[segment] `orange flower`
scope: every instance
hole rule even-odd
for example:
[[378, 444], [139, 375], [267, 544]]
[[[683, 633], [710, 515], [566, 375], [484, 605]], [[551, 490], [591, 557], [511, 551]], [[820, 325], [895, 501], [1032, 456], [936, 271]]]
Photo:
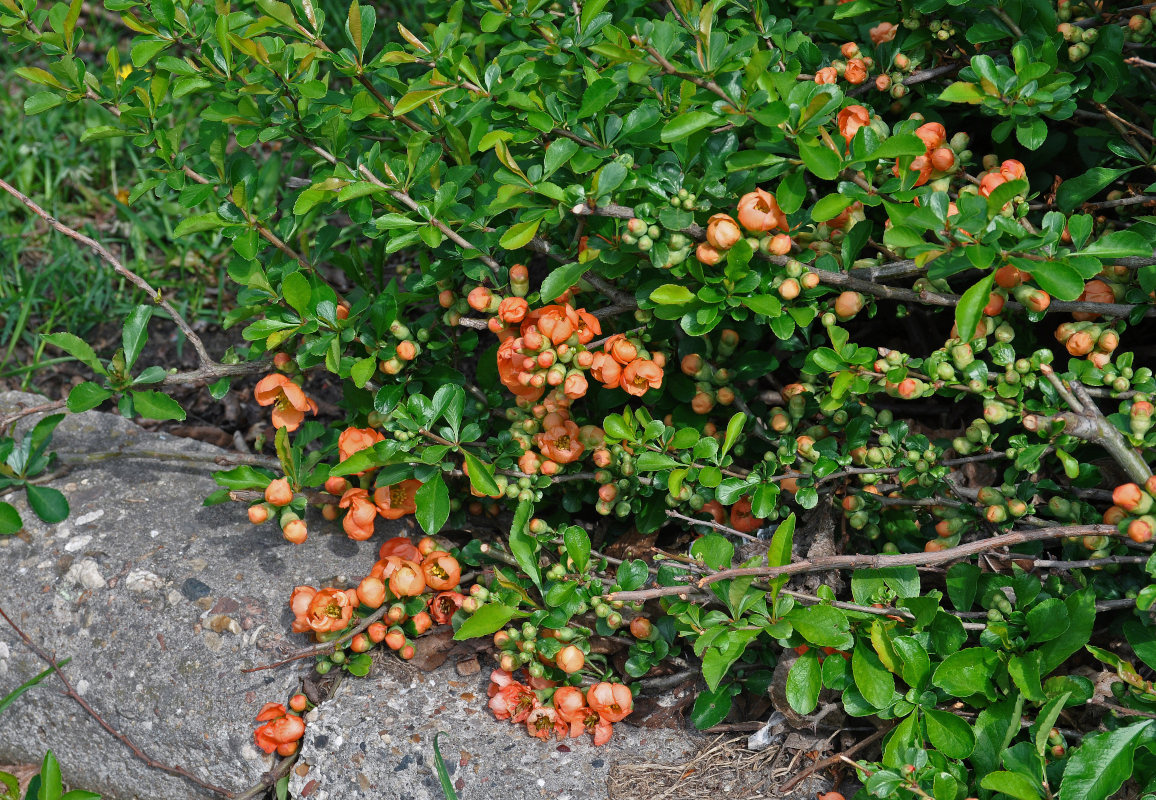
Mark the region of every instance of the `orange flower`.
[[465, 596], [456, 591], [447, 591], [436, 594], [429, 603], [429, 612], [434, 621], [440, 624], [450, 624], [453, 615], [463, 604]]
[[883, 22], [878, 25], [873, 27], [869, 31], [870, 38], [874, 45], [879, 45], [893, 40], [897, 32], [897, 25], [889, 22]]
[[708, 266], [712, 266], [718, 263], [722, 259], [722, 254], [713, 246], [707, 242], [700, 242], [696, 249], [696, 258], [702, 263]]
[[371, 447], [380, 442], [384, 441], [384, 435], [370, 428], [355, 428], [351, 427], [346, 429], [340, 434], [338, 442], [340, 460], [345, 461], [355, 453]]
[[864, 107], [860, 105], [851, 105], [841, 110], [837, 116], [837, 123], [839, 131], [848, 142], [853, 138], [859, 129], [869, 124], [870, 120], [870, 112]]
[[350, 509], [343, 520], [343, 528], [349, 537], [357, 541], [364, 541], [370, 538], [374, 531], [374, 524], [377, 514], [377, 509], [369, 497], [368, 491], [360, 488], [351, 488], [344, 493], [339, 502], [339, 507]]
[[[527, 717], [525, 724], [530, 735], [547, 741], [557, 730], [561, 721], [557, 716], [555, 709], [548, 706], [539, 706], [531, 711]], [[561, 728], [562, 732], [559, 738], [564, 738], [569, 726], [562, 723]]]
[[610, 355], [604, 352], [598, 352], [593, 354], [590, 370], [594, 378], [603, 384], [605, 388], [613, 389], [618, 386], [621, 375], [622, 368]]
[[460, 563], [451, 555], [443, 551], [435, 550], [426, 555], [421, 564], [425, 582], [433, 591], [442, 592], [452, 590], [459, 584], [461, 572]]
[[994, 172], [984, 175], [981, 179], [979, 188], [979, 192], [984, 198], [989, 197], [994, 190], [1008, 181], [1001, 173]]
[[1008, 181], [1018, 180], [1026, 178], [1026, 170], [1023, 164], [1017, 160], [1010, 159], [1002, 162], [999, 172], [1002, 177]]
[[520, 351], [521, 343], [515, 336], [504, 340], [499, 347], [497, 355], [497, 367], [500, 380], [504, 386], [517, 396], [526, 398], [530, 400], [537, 400], [542, 394], [544, 390], [542, 386], [537, 387], [522, 383], [518, 377], [524, 373], [522, 367], [525, 357]]
[[[1105, 282], [1097, 278], [1088, 282], [1078, 299], [1080, 301], [1103, 303], [1115, 303], [1117, 299], [1111, 287]], [[1097, 318], [1100, 314], [1092, 312], [1076, 312], [1072, 314], [1074, 319], [1082, 321], [1089, 321]]]
[[579, 344], [587, 344], [602, 332], [600, 321], [594, 315], [589, 313], [583, 308], [575, 311], [579, 321], [577, 334], [578, 333]]
[[303, 420], [306, 410], [316, 414], [318, 409], [316, 403], [307, 397], [299, 386], [281, 373], [272, 373], [261, 379], [254, 389], [254, 398], [260, 406], [274, 405], [272, 420], [275, 428], [285, 428], [291, 432], [296, 430]]
[[602, 682], [591, 686], [587, 693], [587, 702], [591, 709], [599, 715], [605, 722], [619, 722], [633, 711], [633, 701], [630, 689], [623, 684], [617, 684]]
[[352, 599], [344, 592], [330, 587], [319, 591], [313, 596], [310, 602], [307, 614], [307, 618], [310, 629], [319, 634], [341, 631], [347, 627], [352, 617], [354, 608], [358, 601]]
[[534, 438], [545, 457], [562, 464], [569, 463], [577, 460], [585, 449], [579, 438], [579, 427], [572, 421], [566, 420], [548, 428]]
[[384, 559], [390, 556], [397, 556], [403, 559], [414, 561], [421, 559], [420, 550], [406, 537], [399, 536], [390, 538], [383, 543], [379, 550], [379, 559]]
[[599, 717], [598, 721], [589, 732], [593, 735], [593, 745], [600, 746], [609, 741], [612, 736], [613, 731], [612, 724], [608, 721]]
[[391, 592], [398, 597], [414, 597], [421, 594], [427, 587], [421, 567], [417, 563], [410, 561], [403, 561], [389, 576], [388, 585]]
[[505, 323], [518, 323], [523, 320], [528, 312], [529, 308], [527, 301], [523, 298], [519, 297], [510, 297], [501, 301], [498, 310], [498, 315]]
[[777, 227], [786, 230], [788, 226], [786, 219], [775, 198], [772, 194], [760, 188], [756, 188], [751, 192], [744, 194], [740, 199], [737, 206], [738, 222], [750, 232], [763, 232], [771, 230]]
[[838, 75], [837, 71], [834, 67], [828, 66], [817, 71], [814, 78], [815, 83], [822, 85], [827, 85], [836, 83], [838, 79]]
[[579, 372], [574, 372], [567, 375], [564, 381], [563, 389], [567, 397], [573, 399], [577, 399], [585, 396], [588, 390], [588, 383], [585, 377]]
[[620, 364], [624, 366], [628, 364], [636, 358], [638, 353], [637, 346], [625, 338], [624, 334], [617, 334], [607, 339], [604, 345], [604, 351], [608, 353]]
[[415, 498], [416, 491], [422, 486], [421, 482], [415, 479], [408, 479], [398, 483], [376, 489], [373, 496], [375, 504], [379, 513], [383, 518], [394, 520], [416, 511]]
[[555, 709], [560, 717], [567, 722], [572, 723], [576, 722], [581, 723], [588, 712], [585, 697], [580, 689], [569, 686], [562, 686], [555, 691], [552, 701]]
[[532, 711], [541, 705], [537, 697], [529, 687], [510, 678], [509, 682], [502, 684], [491, 696], [488, 706], [498, 720], [508, 719], [515, 724], [524, 722]]
[[761, 527], [765, 520], [754, 517], [751, 512], [751, 505], [750, 500], [746, 498], [742, 498], [731, 507], [730, 514], [730, 519], [731, 527], [745, 533], [752, 533]]
[[732, 217], [724, 213], [719, 213], [711, 216], [708, 222], [706, 237], [708, 243], [718, 250], [725, 250], [730, 248], [742, 238], [742, 233], [738, 225]]
[[865, 62], [859, 58], [853, 58], [848, 61], [844, 73], [844, 79], [854, 85], [862, 84], [868, 77], [868, 71]]
[[529, 313], [522, 324], [522, 332], [524, 336], [530, 326], [534, 326], [555, 345], [563, 343], [573, 335], [582, 324], [582, 320], [574, 308], [567, 304], [556, 304], [544, 306]]
[[257, 728], [254, 733], [256, 745], [269, 755], [275, 750], [287, 755], [295, 751], [297, 741], [304, 735], [305, 723], [301, 717], [289, 714], [283, 704], [267, 703], [256, 718], [258, 722], [267, 723]]
[[633, 361], [624, 368], [620, 381], [620, 387], [629, 394], [636, 396], [642, 396], [649, 389], [657, 389], [661, 387], [663, 378], [663, 371], [654, 361], [639, 358]]
[[312, 630], [308, 616], [310, 607], [318, 589], [308, 586], [296, 586], [292, 593], [290, 600], [291, 610], [295, 617], [291, 627], [292, 631], [296, 633], [303, 633]]
[[929, 152], [943, 145], [946, 139], [946, 130], [942, 124], [935, 122], [928, 122], [918, 127], [914, 134], [919, 137]]

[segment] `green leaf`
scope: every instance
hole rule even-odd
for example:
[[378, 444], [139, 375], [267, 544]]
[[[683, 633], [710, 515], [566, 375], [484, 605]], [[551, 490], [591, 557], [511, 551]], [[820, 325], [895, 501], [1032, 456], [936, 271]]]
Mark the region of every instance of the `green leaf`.
[[811, 713], [817, 706], [820, 691], [822, 687], [821, 670], [816, 651], [812, 649], [797, 658], [788, 673], [785, 689], [786, 698], [792, 709], [798, 713], [804, 715]]
[[700, 692], [696, 698], [691, 714], [691, 720], [697, 729], [704, 730], [719, 724], [726, 718], [732, 707], [732, 686], [728, 684], [714, 689]]
[[436, 535], [442, 528], [450, 515], [450, 502], [448, 490], [440, 472], [420, 487], [415, 494], [416, 517], [423, 530], [430, 536]]
[[824, 222], [837, 216], [844, 210], [856, 201], [856, 197], [840, 194], [830, 194], [820, 199], [812, 209], [811, 215], [814, 222]]
[[664, 470], [682, 466], [682, 464], [669, 456], [651, 451], [645, 451], [638, 456], [636, 460], [636, 468], [640, 471], [653, 471]]
[[659, 305], [684, 305], [692, 301], [696, 296], [684, 286], [676, 284], [663, 284], [652, 291], [650, 295], [650, 300]]
[[173, 235], [178, 238], [193, 233], [219, 229], [225, 227], [230, 224], [214, 211], [206, 214], [183, 218], [177, 225]]
[[1096, 615], [1095, 605], [1096, 597], [1095, 590], [1090, 587], [1070, 594], [1065, 600], [1069, 623], [1067, 630], [1061, 635], [1041, 645], [1039, 651], [1041, 657], [1040, 672], [1041, 676], [1046, 676], [1060, 665], [1071, 655], [1085, 646], [1089, 641]]
[[932, 745], [946, 756], [955, 759], [962, 759], [970, 756], [975, 747], [975, 737], [970, 725], [964, 720], [949, 712], [930, 708], [924, 709], [927, 736]]
[[73, 334], [64, 332], [59, 332], [41, 336], [46, 342], [59, 348], [83, 363], [99, 375], [106, 375], [107, 373], [91, 346]]
[[797, 606], [785, 617], [808, 644], [822, 647], [827, 646], [846, 650], [850, 645], [849, 622], [844, 612], [830, 605], [821, 604], [810, 606]]
[[742, 431], [746, 421], [746, 414], [742, 412], [738, 412], [732, 416], [728, 423], [722, 447], [719, 456], [720, 459], [725, 456], [737, 440]]
[[1015, 259], [1015, 264], [1029, 272], [1040, 286], [1055, 298], [1064, 301], [1076, 300], [1084, 290], [1084, 281], [1078, 271], [1064, 261], [1051, 261], [1041, 262]]
[[[785, 520], [778, 525], [773, 535], [767, 554], [768, 567], [780, 567], [789, 564], [793, 553], [793, 536], [796, 523], [796, 515], [792, 512]], [[777, 599], [779, 592], [789, 579], [790, 575], [782, 575], [769, 581], [772, 601]]]
[[875, 652], [861, 638], [855, 642], [852, 658], [852, 672], [855, 684], [865, 700], [877, 709], [885, 709], [891, 705], [895, 696], [894, 676], [883, 666]]
[[778, 317], [782, 311], [782, 306], [779, 298], [769, 295], [757, 295], [753, 296], [740, 298], [742, 304], [759, 314], [770, 317]]
[[954, 82], [945, 88], [938, 98], [938, 100], [945, 102], [976, 104], [982, 102], [987, 96], [980, 87], [973, 83], [967, 82]]
[[23, 527], [23, 522], [16, 508], [7, 502], [0, 502], [0, 535], [10, 535], [19, 532]]
[[994, 279], [994, 275], [988, 275], [965, 291], [956, 307], [955, 314], [957, 328], [960, 339], [965, 342], [970, 341], [983, 314], [983, 310], [989, 299]]
[[64, 494], [55, 488], [26, 483], [25, 488], [29, 505], [39, 518], [46, 523], [53, 524], [61, 522], [67, 518], [70, 511], [68, 502]]
[[131, 368], [137, 359], [147, 339], [147, 326], [152, 313], [152, 306], [141, 304], [135, 307], [128, 317], [123, 327], [122, 339], [125, 352], [126, 367]]
[[24, 100], [24, 113], [30, 116], [38, 114], [56, 107], [63, 103], [64, 99], [55, 93], [48, 91], [35, 93]]
[[63, 791], [62, 780], [59, 765], [53, 753], [49, 749], [44, 757], [40, 774], [40, 787], [36, 800], [58, 800]]
[[179, 403], [163, 392], [152, 390], [135, 390], [130, 392], [136, 413], [147, 419], [183, 421], [186, 417], [186, 413]]
[[462, 452], [469, 474], [471, 485], [477, 491], [487, 496], [494, 496], [500, 493], [500, 489], [493, 476], [492, 467], [463, 449]]
[[1153, 245], [1142, 235], [1133, 231], [1128, 230], [1112, 232], [1089, 244], [1079, 253], [1083, 255], [1092, 255], [1101, 258], [1147, 257], [1153, 256]]
[[510, 552], [515, 558], [525, 574], [541, 589], [541, 580], [538, 559], [539, 542], [528, 533], [528, 523], [534, 507], [532, 501], [524, 500], [519, 502], [511, 527], [509, 537]]
[[350, 656], [344, 665], [345, 670], [356, 677], [365, 677], [369, 672], [372, 666], [372, 656], [368, 653], [361, 653]]
[[611, 101], [621, 94], [620, 86], [612, 78], [599, 78], [588, 85], [583, 94], [577, 118], [582, 119], [596, 114], [606, 107]]
[[1149, 727], [1153, 724], [1153, 720], [1146, 720], [1117, 730], [1086, 736], [1079, 745], [1070, 755], [1059, 791], [1059, 800], [1105, 800], [1115, 794], [1132, 772], [1133, 757], [1136, 747]]
[[934, 685], [957, 697], [967, 697], [974, 694], [984, 694], [988, 690], [998, 659], [995, 652], [986, 648], [978, 648], [965, 649], [949, 654], [936, 668], [932, 681]]
[[[1039, 800], [1043, 795], [1042, 786], [1036, 781], [1021, 773], [1006, 771], [996, 771], [983, 776], [979, 786], [983, 788], [1002, 793], [1018, 800]], [[1061, 785], [1061, 794], [1063, 790]]]
[[307, 277], [300, 272], [292, 272], [283, 279], [281, 289], [286, 302], [303, 317], [308, 314], [312, 293], [312, 288]]
[[499, 241], [500, 245], [507, 250], [513, 250], [523, 247], [529, 243], [537, 233], [541, 219], [531, 221], [519, 222], [510, 227], [502, 236]]
[[1047, 137], [1047, 125], [1043, 119], [1037, 117], [1029, 120], [1021, 120], [1017, 122], [1015, 130], [1017, 139], [1021, 145], [1030, 150], [1036, 150], [1043, 144]]
[[669, 121], [663, 128], [660, 135], [661, 140], [666, 143], [679, 141], [707, 127], [720, 124], [723, 120], [714, 114], [702, 111], [692, 111], [680, 115]]
[[413, 111], [448, 91], [448, 87], [444, 89], [411, 91], [401, 97], [396, 104], [393, 112], [395, 116], [399, 115], [403, 115]]
[[454, 635], [455, 640], [462, 640], [490, 635], [503, 627], [513, 618], [527, 616], [526, 612], [523, 612], [516, 608], [493, 602], [481, 605], [476, 612], [464, 621]]
[[733, 544], [720, 534], [710, 533], [694, 541], [691, 547], [691, 557], [701, 558], [706, 565], [717, 570], [729, 568], [733, 559], [734, 549]]
[[547, 148], [544, 155], [544, 165], [543, 178], [548, 177], [568, 162], [579, 151], [579, 145], [571, 139], [560, 137], [552, 142]]
[[1059, 208], [1066, 213], [1070, 213], [1078, 206], [1105, 188], [1114, 181], [1132, 171], [1135, 167], [1124, 169], [1112, 169], [1104, 167], [1094, 167], [1071, 179], [1063, 181], [1056, 193], [1056, 203]]
[[86, 381], [75, 386], [70, 390], [67, 401], [67, 408], [74, 413], [80, 413], [96, 407], [112, 396], [113, 392], [91, 381]]
[[904, 156], [915, 156], [924, 155], [926, 151], [926, 146], [920, 138], [914, 134], [900, 134], [886, 138], [865, 160], [887, 159], [898, 158]]
[[1038, 643], [1052, 640], [1064, 634], [1069, 626], [1068, 612], [1063, 600], [1056, 598], [1049, 598], [1032, 607], [1026, 614], [1025, 619], [1029, 635], [1029, 643]]
[[833, 180], [838, 176], [842, 163], [840, 155], [820, 141], [807, 143], [800, 140], [798, 143], [800, 155], [806, 168], [817, 177], [824, 180]]
[[623, 591], [632, 591], [638, 589], [644, 584], [649, 573], [646, 563], [639, 559], [623, 561], [618, 567], [616, 573], [616, 582]]
[[560, 266], [551, 271], [542, 282], [540, 290], [540, 296], [544, 302], [552, 302], [577, 282], [580, 277], [587, 271], [588, 265], [581, 263], [576, 262]]
[[589, 563], [591, 544], [588, 533], [580, 526], [576, 525], [570, 525], [563, 531], [563, 541], [569, 558], [573, 561], [575, 570], [579, 573], [584, 573]]

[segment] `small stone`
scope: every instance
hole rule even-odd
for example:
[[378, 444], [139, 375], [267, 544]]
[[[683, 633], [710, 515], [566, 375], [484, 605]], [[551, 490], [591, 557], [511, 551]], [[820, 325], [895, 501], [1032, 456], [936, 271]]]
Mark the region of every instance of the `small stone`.
[[222, 614], [218, 614], [209, 618], [208, 623], [208, 627], [213, 631], [217, 633], [223, 633], [228, 632], [238, 636], [241, 632], [241, 628], [238, 622], [230, 617]]
[[128, 575], [125, 580], [125, 585], [131, 592], [142, 593], [151, 592], [159, 590], [163, 585], [163, 580], [154, 573], [143, 569], [134, 569]]
[[211, 592], [211, 588], [206, 584], [195, 578], [189, 577], [181, 585], [181, 592], [188, 600], [195, 601], [206, 596]]
[[86, 546], [91, 540], [93, 536], [87, 535], [73, 537], [64, 545], [64, 549], [68, 552], [75, 552]]
[[215, 652], [220, 650], [222, 645], [222, 640], [219, 634], [210, 631], [204, 633], [204, 640], [205, 644], [210, 650]]
[[64, 583], [75, 586], [82, 586], [86, 589], [93, 590], [104, 588], [107, 584], [100, 572], [98, 564], [92, 559], [86, 558], [72, 565], [64, 576]]
[[95, 510], [76, 518], [73, 523], [76, 526], [82, 526], [100, 519], [105, 514], [104, 510]]

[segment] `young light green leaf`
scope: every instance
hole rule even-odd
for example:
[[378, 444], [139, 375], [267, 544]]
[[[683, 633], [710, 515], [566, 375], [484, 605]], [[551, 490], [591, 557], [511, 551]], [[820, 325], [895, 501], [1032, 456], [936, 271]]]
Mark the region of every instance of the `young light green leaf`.
[[464, 621], [454, 635], [455, 640], [462, 640], [490, 635], [503, 627], [513, 618], [528, 615], [514, 607], [495, 602], [483, 604], [476, 612]]
[[135, 390], [130, 393], [135, 411], [146, 419], [167, 420], [176, 420], [181, 421], [186, 418], [186, 413], [177, 401], [162, 392], [151, 390]]
[[83, 363], [99, 375], [108, 374], [91, 346], [73, 334], [65, 332], [46, 334], [42, 337], [45, 341], [59, 348]]
[[419, 524], [428, 535], [433, 536], [440, 532], [450, 514], [450, 502], [448, 489], [439, 471], [418, 490], [415, 495], [416, 517]]

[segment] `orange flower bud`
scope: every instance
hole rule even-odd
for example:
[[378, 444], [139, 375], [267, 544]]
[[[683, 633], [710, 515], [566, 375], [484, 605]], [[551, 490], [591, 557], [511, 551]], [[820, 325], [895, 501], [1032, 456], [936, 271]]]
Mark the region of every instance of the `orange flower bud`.
[[865, 63], [862, 59], [854, 58], [847, 62], [843, 77], [849, 83], [856, 85], [863, 83], [868, 78], [868, 71]]
[[777, 227], [787, 229], [787, 221], [774, 196], [762, 189], [757, 189], [744, 195], [739, 201], [737, 208], [738, 221], [747, 230], [751, 232], [765, 232]]
[[738, 242], [743, 236], [742, 232], [733, 218], [726, 214], [720, 213], [711, 216], [708, 222], [706, 237], [708, 243], [719, 251], [728, 249]]
[[499, 303], [498, 313], [499, 317], [506, 323], [519, 323], [524, 319], [529, 310], [528, 302], [523, 298], [519, 297], [511, 297], [503, 300]]
[[946, 130], [942, 124], [935, 122], [928, 122], [916, 129], [915, 135], [920, 138], [927, 150], [929, 152], [942, 146], [946, 140]]
[[493, 294], [488, 288], [480, 286], [474, 288], [469, 294], [467, 300], [470, 307], [476, 311], [483, 312], [488, 312], [493, 298]]
[[404, 340], [399, 342], [396, 348], [397, 357], [403, 361], [411, 361], [417, 357], [417, 348], [414, 342], [408, 340]]
[[696, 258], [705, 265], [712, 266], [716, 264], [721, 260], [722, 256], [720, 252], [708, 242], [701, 242], [696, 249]]
[[389, 578], [389, 589], [397, 597], [419, 596], [426, 588], [425, 578], [419, 565], [411, 561], [404, 561]]
[[781, 233], [774, 236], [768, 249], [771, 254], [781, 256], [788, 254], [791, 250], [792, 246], [792, 238], [787, 234]]
[[581, 650], [577, 647], [573, 645], [568, 645], [560, 650], [555, 657], [555, 661], [558, 667], [569, 675], [581, 669], [584, 665], [585, 657]]
[[293, 498], [293, 492], [286, 477], [272, 480], [266, 488], [264, 494], [266, 501], [275, 506], [279, 507], [283, 507], [289, 504]]
[[283, 537], [292, 544], [301, 544], [305, 542], [307, 538], [307, 528], [306, 523], [302, 520], [298, 519], [289, 521], [283, 528]]
[[834, 305], [834, 309], [837, 316], [843, 319], [849, 319], [853, 317], [862, 310], [864, 303], [864, 299], [860, 293], [852, 291], [845, 291], [837, 297]]
[[816, 84], [825, 85], [835, 84], [838, 79], [838, 71], [833, 67], [828, 66], [818, 70], [815, 75], [814, 80]]
[[869, 29], [870, 38], [873, 44], [878, 45], [891, 41], [895, 38], [898, 28], [896, 24], [888, 22], [883, 22]]
[[945, 172], [949, 171], [955, 166], [956, 158], [954, 151], [947, 147], [939, 147], [932, 151], [931, 156], [932, 165], [935, 170], [941, 172]]
[[268, 519], [269, 513], [267, 506], [260, 504], [254, 504], [248, 508], [248, 517], [251, 523], [256, 524], [264, 523]]
[[381, 580], [375, 577], [370, 576], [363, 579], [357, 588], [358, 599], [361, 604], [371, 609], [377, 609], [385, 602], [385, 585]]

